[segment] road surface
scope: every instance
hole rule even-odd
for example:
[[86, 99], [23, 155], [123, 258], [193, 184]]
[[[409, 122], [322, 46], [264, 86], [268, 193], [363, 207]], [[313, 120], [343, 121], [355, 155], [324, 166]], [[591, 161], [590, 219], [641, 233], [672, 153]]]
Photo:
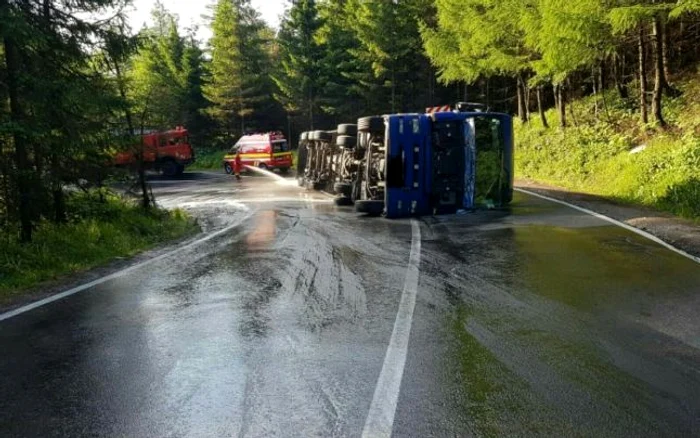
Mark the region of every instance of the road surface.
[[200, 173], [175, 181], [156, 178], [152, 183], [160, 203], [168, 207], [180, 206], [196, 214], [211, 239], [178, 249], [175, 253], [57, 301], [0, 321], [0, 436], [182, 436], [211, 437], [234, 436], [405, 436], [699, 436], [700, 428], [700, 266], [631, 232], [566, 207], [518, 193], [510, 210], [395, 221], [360, 217], [346, 207], [335, 207], [328, 196], [250, 176], [239, 183], [223, 175]]

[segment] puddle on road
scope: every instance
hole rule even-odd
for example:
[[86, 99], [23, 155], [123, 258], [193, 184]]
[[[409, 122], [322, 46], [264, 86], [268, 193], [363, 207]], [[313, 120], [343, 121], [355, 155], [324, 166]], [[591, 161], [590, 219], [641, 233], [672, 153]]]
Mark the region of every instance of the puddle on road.
[[625, 307], [647, 303], [656, 298], [679, 297], [693, 294], [700, 289], [700, 272], [698, 265], [646, 239], [616, 227], [604, 226], [582, 230], [547, 226], [513, 227], [513, 237], [518, 257], [518, 274], [525, 282], [525, 286], [532, 292], [563, 303], [581, 310], [592, 310], [600, 306], [611, 307]]

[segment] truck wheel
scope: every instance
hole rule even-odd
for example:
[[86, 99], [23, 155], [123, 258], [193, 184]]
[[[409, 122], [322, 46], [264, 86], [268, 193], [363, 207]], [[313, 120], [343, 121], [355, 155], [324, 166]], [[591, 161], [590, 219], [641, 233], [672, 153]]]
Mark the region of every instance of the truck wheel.
[[343, 135], [347, 136], [356, 137], [357, 135], [358, 130], [358, 126], [354, 124], [340, 124], [337, 128], [337, 132], [339, 136]]
[[359, 132], [377, 134], [383, 134], [385, 130], [384, 123], [384, 119], [379, 116], [372, 116], [358, 119], [358, 124], [357, 124]]
[[171, 177], [176, 176], [178, 170], [178, 166], [177, 163], [171, 160], [168, 160], [160, 164], [160, 168], [164, 176]]
[[355, 208], [358, 213], [364, 213], [371, 216], [378, 216], [382, 214], [384, 210], [384, 202], [377, 200], [356, 200], [355, 203]]
[[352, 200], [351, 199], [347, 197], [342, 196], [334, 199], [334, 201], [335, 205], [342, 206], [349, 206], [353, 204]]
[[267, 170], [268, 168], [268, 166], [264, 163], [259, 163], [258, 168], [263, 170]]
[[333, 187], [334, 192], [339, 194], [345, 197], [350, 198], [352, 194], [352, 184], [348, 183], [335, 183]]
[[337, 145], [341, 147], [346, 149], [350, 149], [354, 148], [357, 144], [357, 137], [350, 136], [346, 135], [342, 135], [338, 136], [336, 141]]
[[226, 162], [225, 161], [224, 166], [225, 173], [230, 175], [233, 174], [233, 169], [230, 163]]
[[185, 166], [181, 164], [178, 164], [177, 167], [176, 176], [180, 176], [184, 173], [185, 169]]

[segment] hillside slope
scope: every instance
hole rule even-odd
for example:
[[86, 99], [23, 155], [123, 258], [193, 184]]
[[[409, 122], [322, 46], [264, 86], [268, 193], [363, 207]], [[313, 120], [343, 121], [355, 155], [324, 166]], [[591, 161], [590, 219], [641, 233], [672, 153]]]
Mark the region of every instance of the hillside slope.
[[609, 90], [602, 96], [589, 96], [569, 104], [569, 127], [564, 129], [558, 127], [559, 122], [554, 108], [546, 113], [551, 128], [544, 128], [537, 114], [533, 113], [530, 123], [516, 125], [516, 177], [562, 187], [573, 191], [603, 196], [620, 202], [643, 205], [692, 219], [700, 219], [700, 72], [695, 71], [676, 78], [673, 85], [682, 91], [681, 97], [664, 99], [664, 112], [670, 127], [664, 130], [640, 123], [635, 90], [630, 89], [630, 99], [621, 99], [616, 90]]

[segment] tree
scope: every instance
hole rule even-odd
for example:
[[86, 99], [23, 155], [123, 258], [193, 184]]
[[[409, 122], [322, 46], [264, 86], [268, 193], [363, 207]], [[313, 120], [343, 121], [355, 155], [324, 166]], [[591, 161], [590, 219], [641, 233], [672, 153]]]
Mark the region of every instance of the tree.
[[[6, 101], [9, 107], [0, 107], [4, 148], [13, 150], [14, 161], [10, 166], [4, 166], [6, 182], [17, 202], [5, 203], [16, 210], [16, 214], [8, 210], [8, 216], [18, 217], [21, 241], [31, 241], [33, 224], [45, 217], [61, 222], [66, 218], [63, 185], [75, 181], [76, 171], [94, 163], [96, 157], [107, 147], [96, 139], [109, 128], [103, 124], [114, 109], [104, 77], [91, 65], [92, 54], [87, 48], [88, 44], [101, 44], [110, 25], [122, 19], [120, 13], [110, 14], [124, 5], [122, 0], [95, 0], [89, 3], [54, 0], [31, 1], [23, 0], [12, 2], [4, 0], [0, 2], [0, 37], [2, 41], [2, 74], [7, 85]], [[108, 19], [93, 18], [102, 14], [112, 17]]]
[[268, 53], [264, 50], [265, 44], [264, 33], [266, 28], [258, 14], [249, 4], [249, 0], [219, 0], [215, 7], [212, 28], [213, 36], [209, 43], [211, 55], [209, 83], [204, 86], [205, 95], [211, 102], [208, 112], [218, 124], [222, 134], [229, 135], [236, 132], [242, 135], [246, 130], [248, 120], [254, 118], [257, 109], [269, 95], [267, 70], [269, 64]]
[[420, 27], [426, 51], [432, 62], [438, 69], [441, 80], [448, 83], [461, 80], [472, 84], [480, 78], [501, 75], [514, 78], [516, 82], [518, 113], [522, 121], [527, 121], [527, 110], [526, 81], [523, 75], [531, 69], [533, 53], [525, 44], [525, 34], [520, 19], [533, 5], [532, 1], [507, 0], [498, 2], [487, 0], [436, 0], [437, 22], [434, 28], [425, 24]]
[[280, 65], [277, 72], [273, 75], [273, 79], [279, 90], [276, 97], [288, 112], [304, 112], [308, 121], [309, 126], [313, 130], [316, 114], [319, 108], [319, 102], [318, 97], [325, 85], [322, 76], [323, 49], [316, 39], [316, 35], [321, 25], [315, 0], [299, 0], [293, 2], [282, 21], [278, 37]]
[[359, 0], [350, 0], [346, 5], [346, 11], [351, 17], [348, 24], [353, 30], [360, 45], [350, 52], [360, 61], [369, 66], [379, 84], [387, 90], [392, 112], [412, 110], [418, 93], [426, 82], [423, 77], [429, 67], [423, 51], [418, 18], [424, 15], [431, 3], [425, 0], [385, 1], [366, 2]]

